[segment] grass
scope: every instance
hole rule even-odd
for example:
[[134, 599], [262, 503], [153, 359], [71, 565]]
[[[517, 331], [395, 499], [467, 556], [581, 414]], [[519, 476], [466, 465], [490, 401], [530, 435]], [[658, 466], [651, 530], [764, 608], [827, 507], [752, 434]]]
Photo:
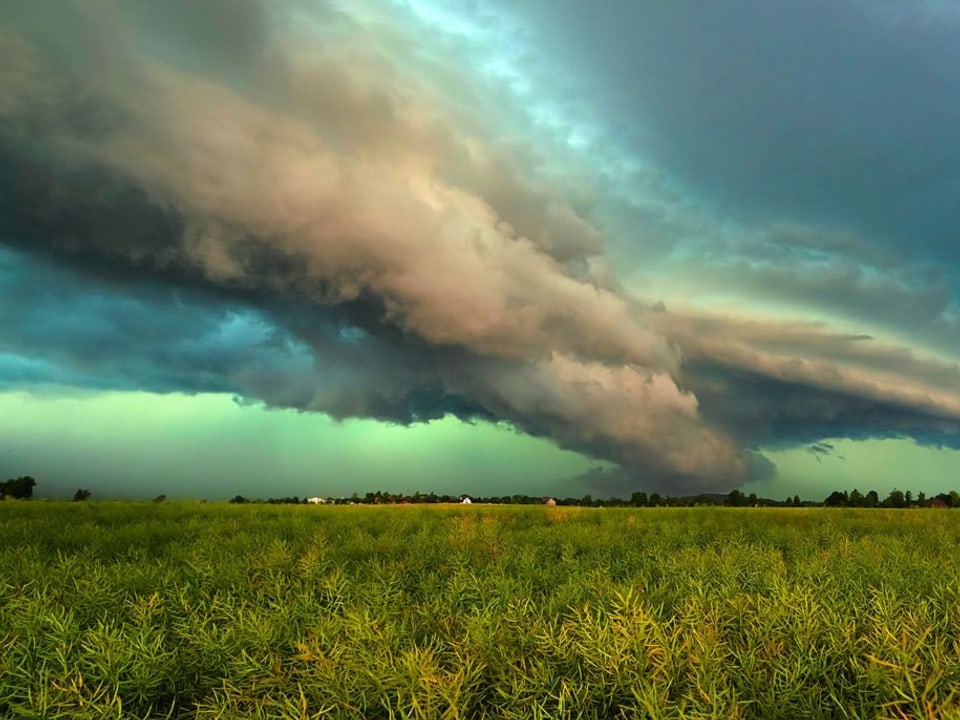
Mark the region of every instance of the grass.
[[333, 507], [32, 501], [0, 504], [0, 717], [21, 718], [674, 718], [960, 718], [960, 513], [945, 511], [691, 508], [687, 509], [604, 509], [524, 507]]

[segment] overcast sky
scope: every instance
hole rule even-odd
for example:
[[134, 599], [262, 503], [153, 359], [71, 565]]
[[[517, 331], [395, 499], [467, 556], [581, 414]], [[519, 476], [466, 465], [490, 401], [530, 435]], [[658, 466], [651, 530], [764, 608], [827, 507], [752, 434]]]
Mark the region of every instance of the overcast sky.
[[0, 477], [31, 473], [52, 495], [90, 486], [96, 495], [226, 497], [237, 493], [345, 494], [375, 490], [581, 495], [746, 490], [817, 497], [835, 487], [948, 489], [960, 479], [960, 20], [956, 4], [931, 0], [687, 1], [463, 0], [388, 2], [193, 0], [103, 2], [11, 0], [0, 5]]

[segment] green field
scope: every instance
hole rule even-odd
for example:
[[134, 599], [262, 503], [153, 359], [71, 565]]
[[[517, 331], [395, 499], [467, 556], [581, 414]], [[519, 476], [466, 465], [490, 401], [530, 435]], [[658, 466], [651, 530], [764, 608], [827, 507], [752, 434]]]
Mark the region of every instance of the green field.
[[601, 509], [526, 507], [342, 507], [29, 501], [0, 503], [0, 718], [877, 718], [960, 718], [960, 512], [928, 510], [733, 509]]

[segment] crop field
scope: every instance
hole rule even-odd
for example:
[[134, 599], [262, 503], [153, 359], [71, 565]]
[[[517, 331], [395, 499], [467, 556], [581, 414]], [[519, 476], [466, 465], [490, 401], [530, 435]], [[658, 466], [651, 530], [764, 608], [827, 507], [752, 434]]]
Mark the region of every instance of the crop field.
[[0, 503], [0, 718], [15, 718], [636, 718], [960, 718], [960, 512], [940, 510], [740, 509], [736, 508], [606, 509], [490, 506], [332, 507], [168, 503], [31, 501]]

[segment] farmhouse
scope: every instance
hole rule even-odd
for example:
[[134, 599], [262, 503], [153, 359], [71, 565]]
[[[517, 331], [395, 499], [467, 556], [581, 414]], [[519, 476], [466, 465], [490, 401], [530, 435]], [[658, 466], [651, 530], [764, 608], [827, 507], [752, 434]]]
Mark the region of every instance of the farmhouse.
[[305, 501], [309, 504], [327, 504], [327, 499], [320, 497], [310, 497]]
[[472, 499], [468, 496], [462, 496], [460, 502], [460, 504], [472, 504]]

